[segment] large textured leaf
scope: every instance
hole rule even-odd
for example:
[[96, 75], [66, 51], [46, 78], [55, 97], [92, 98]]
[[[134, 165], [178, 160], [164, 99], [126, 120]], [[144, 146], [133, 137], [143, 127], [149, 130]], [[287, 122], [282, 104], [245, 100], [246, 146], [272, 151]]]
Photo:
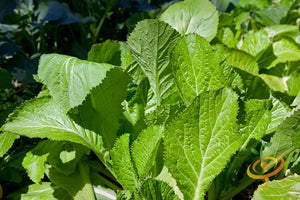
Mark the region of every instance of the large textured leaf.
[[136, 172], [135, 171], [131, 158], [129, 146], [129, 134], [124, 134], [126, 135], [123, 135], [116, 141], [115, 146], [112, 150], [111, 153], [111, 158], [113, 162], [112, 166], [117, 179], [121, 185], [125, 188], [129, 190], [134, 191], [139, 185]]
[[12, 146], [15, 140], [19, 138], [21, 136], [19, 135], [7, 132], [0, 132], [0, 157], [2, 157]]
[[271, 141], [271, 146], [266, 148], [264, 152], [263, 151], [264, 156], [285, 156], [296, 148], [300, 148], [300, 137], [299, 139], [300, 133], [300, 110], [297, 110], [289, 114], [291, 115], [285, 119], [278, 127], [276, 131], [274, 136], [271, 138], [270, 143]]
[[218, 13], [213, 5], [207, 0], [188, 0], [183, 2], [179, 2], [171, 6], [161, 15], [160, 20], [161, 20], [169, 24], [179, 32], [180, 34], [185, 35], [191, 33], [195, 33], [201, 36], [210, 41], [215, 37], [217, 33], [218, 21]]
[[300, 176], [295, 176], [297, 177], [289, 177], [279, 181], [276, 180], [272, 181], [266, 183], [266, 186], [263, 185], [265, 184], [261, 184], [254, 193], [253, 200], [270, 200], [268, 199], [277, 200], [284, 200], [282, 199], [296, 200], [300, 199]]
[[174, 55], [172, 59], [174, 66], [174, 71], [177, 85], [179, 89], [183, 99], [186, 105], [189, 105], [193, 100], [198, 95], [202, 92], [221, 88], [224, 84], [225, 80], [222, 74], [219, 66], [218, 61], [215, 57], [212, 49], [209, 43], [204, 39], [197, 35], [188, 35], [179, 40], [174, 50]]
[[132, 151], [132, 158], [135, 164], [138, 174], [141, 179], [145, 177], [148, 173], [154, 163], [158, 148], [162, 137], [163, 131], [164, 130], [162, 126], [154, 126], [146, 129], [142, 132], [140, 134], [137, 139], [133, 144], [131, 149]]
[[18, 200], [16, 199], [25, 200], [31, 200], [35, 199], [42, 200], [59, 200], [72, 199], [72, 198], [65, 190], [58, 186], [56, 186], [49, 182], [44, 182], [41, 184], [33, 184], [16, 191], [7, 196], [7, 199], [12, 200]]
[[83, 61], [73, 57], [55, 54], [46, 54], [41, 57], [39, 66], [38, 75], [40, 79], [48, 88], [50, 93], [54, 100], [62, 106], [65, 111], [78, 105], [83, 101], [92, 88], [100, 84], [105, 77], [107, 72], [113, 68], [113, 66], [106, 64], [100, 64], [92, 62], [87, 61]]
[[46, 173], [48, 177], [54, 184], [59, 186], [66, 190], [73, 198], [75, 200], [80, 200], [84, 199], [89, 200], [95, 200], [95, 196], [93, 188], [91, 182], [89, 172], [89, 167], [88, 165], [85, 161], [81, 161], [78, 166], [78, 168], [76, 172], [72, 174], [67, 176], [59, 171], [52, 167], [47, 168]]
[[155, 97], [154, 96], [155, 102], [158, 106], [162, 104], [164, 100], [172, 99], [174, 95], [177, 96], [173, 82], [174, 80], [173, 76], [171, 72], [170, 57], [172, 51], [180, 35], [172, 28], [167, 24], [163, 22], [156, 20], [145, 20], [138, 23], [136, 27], [130, 36], [128, 40], [128, 44], [131, 50], [133, 58], [136, 60], [149, 80], [150, 85], [154, 91]]
[[102, 136], [105, 147], [112, 148], [114, 143], [117, 136], [117, 131], [120, 125], [120, 120], [122, 117], [122, 111], [123, 113], [121, 102], [126, 98], [127, 94], [127, 85], [129, 82], [129, 76], [125, 73], [119, 68], [115, 68], [115, 69], [108, 72], [106, 78], [103, 79], [101, 84], [91, 90], [91, 91], [81, 105], [78, 106], [71, 109], [69, 113], [72, 119], [74, 119], [76, 123], [87, 129], [91, 130]]
[[34, 137], [47, 138], [54, 140], [63, 140], [70, 141], [84, 145], [93, 150], [104, 163], [104, 157], [103, 157], [105, 150], [103, 147], [102, 137], [100, 135], [93, 132], [85, 129], [79, 126], [66, 115], [60, 106], [59, 106], [49, 97], [43, 97], [41, 98], [33, 99], [24, 103], [10, 115], [10, 117], [7, 122], [4, 126], [4, 131], [10, 132], [30, 137]]
[[152, 179], [148, 179], [142, 184], [141, 189], [141, 191], [143, 199], [160, 200], [179, 200], [178, 196], [175, 194], [171, 186], [164, 182]]
[[220, 90], [203, 93], [191, 104], [189, 108], [185, 111], [169, 125], [166, 131], [165, 142], [165, 162], [170, 172], [175, 179], [179, 188], [184, 195], [184, 199], [204, 199], [204, 196], [214, 178], [222, 171], [232, 154], [241, 146], [241, 137], [237, 132], [237, 127], [236, 120], [238, 108], [237, 95], [229, 89], [225, 88]]

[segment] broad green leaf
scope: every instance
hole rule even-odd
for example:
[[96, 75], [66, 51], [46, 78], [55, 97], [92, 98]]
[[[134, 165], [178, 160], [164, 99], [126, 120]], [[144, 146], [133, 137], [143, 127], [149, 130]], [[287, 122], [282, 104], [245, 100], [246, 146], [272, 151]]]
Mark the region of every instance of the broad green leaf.
[[4, 154], [8, 153], [7, 152], [12, 146], [14, 142], [14, 141], [20, 137], [20, 135], [11, 133], [9, 132], [0, 132], [0, 156], [1, 158]]
[[57, 140], [70, 141], [81, 144], [93, 150], [99, 158], [105, 163], [104, 155], [105, 151], [102, 140], [101, 136], [89, 130], [85, 129], [78, 125], [73, 121], [64, 113], [63, 109], [54, 102], [50, 97], [44, 97], [30, 100], [24, 103], [11, 114], [7, 122], [4, 126], [4, 131], [10, 132], [30, 137], [48, 138], [53, 140]]
[[68, 199], [72, 199], [72, 198], [65, 190], [58, 186], [56, 186], [49, 182], [44, 182], [41, 184], [33, 184], [16, 191], [8, 195], [7, 198], [9, 200], [31, 200], [35, 199], [42, 200], [54, 200], [61, 199], [59, 200]]
[[86, 60], [99, 63], [106, 63], [119, 66], [121, 65], [120, 54], [121, 54], [120, 49], [120, 43], [116, 41], [112, 41], [108, 40], [103, 43], [93, 45], [88, 55], [88, 59]]
[[194, 33], [199, 35], [205, 38], [206, 40], [211, 41], [215, 37], [217, 33], [218, 21], [218, 13], [213, 5], [207, 0], [185, 0], [187, 1], [175, 3], [171, 6], [161, 15], [160, 20], [161, 20], [171, 25], [175, 29], [182, 35], [185, 35], [190, 33]]
[[298, 36], [299, 32], [298, 26], [294, 25], [284, 24], [280, 24], [282, 25], [276, 25], [268, 27], [265, 28], [266, 32], [267, 30], [268, 35], [271, 40], [275, 39], [275, 37], [277, 37], [288, 36], [293, 38]]
[[102, 64], [86, 61], [80, 60], [76, 58], [68, 56], [56, 54], [48, 54], [41, 56], [39, 65], [38, 75], [41, 80], [47, 87], [51, 95], [55, 101], [61, 105], [65, 112], [69, 110], [69, 109], [79, 105], [85, 98], [92, 88], [93, 88], [101, 83], [105, 77], [107, 72], [115, 68], [111, 65], [107, 64]]
[[82, 160], [79, 164], [76, 172], [68, 176], [60, 172], [54, 168], [49, 166], [46, 170], [46, 173], [51, 182], [58, 186], [62, 187], [64, 189], [72, 196], [74, 200], [80, 200], [84, 199], [89, 200], [95, 200], [95, 196], [93, 188], [91, 183], [89, 171], [89, 167], [86, 161]]
[[204, 196], [214, 178], [223, 170], [232, 155], [241, 145], [241, 137], [238, 133], [236, 119], [238, 110], [237, 95], [229, 89], [225, 88], [220, 90], [202, 93], [182, 114], [169, 125], [166, 131], [165, 142], [165, 163], [170, 172], [175, 179], [179, 188], [184, 195], [184, 199], [204, 199]]
[[126, 70], [127, 69], [129, 65], [133, 63], [133, 59], [129, 48], [127, 44], [124, 42], [119, 42], [120, 44], [121, 55], [120, 53], [121, 65], [124, 70]]
[[294, 200], [298, 200], [300, 197], [300, 176], [297, 176], [293, 177], [288, 177], [282, 180], [276, 181], [278, 180], [271, 181], [266, 183], [266, 186], [263, 185], [265, 184], [261, 184], [254, 193], [253, 200], [270, 200], [268, 199], [277, 200], [281, 200], [285, 199]]
[[242, 45], [240, 49], [246, 52], [255, 57], [256, 56], [263, 51], [268, 48], [268, 47], [271, 43], [269, 39], [269, 37], [267, 31], [263, 30], [261, 30], [254, 33], [249, 33], [245, 38], [242, 43]]
[[153, 164], [157, 164], [155, 162], [156, 155], [162, 138], [164, 128], [162, 127], [164, 126], [154, 126], [146, 129], [141, 132], [137, 139], [136, 139], [132, 145], [131, 149], [132, 153], [132, 159], [135, 165], [138, 174], [140, 179], [142, 179], [147, 176]]
[[173, 83], [174, 79], [171, 70], [170, 59], [171, 53], [180, 35], [172, 28], [167, 24], [163, 22], [156, 20], [145, 20], [138, 23], [136, 27], [128, 39], [128, 44], [131, 50], [133, 57], [137, 62], [149, 80], [150, 85], [154, 92], [154, 100], [157, 106], [161, 105], [164, 101], [171, 100], [178, 97], [176, 89]]
[[300, 60], [300, 50], [293, 41], [290, 40], [285, 38], [280, 39], [282, 40], [273, 43], [274, 54], [278, 57], [278, 62], [280, 62], [295, 61]]
[[281, 92], [285, 92], [286, 90], [286, 86], [282, 79], [282, 78], [279, 77], [266, 74], [260, 74], [259, 77], [261, 77], [264, 81], [272, 90]]
[[300, 137], [299, 139], [300, 131], [300, 110], [296, 110], [291, 113], [289, 117], [285, 118], [285, 119], [278, 127], [274, 135], [270, 140], [271, 146], [267, 147], [266, 148], [263, 153], [265, 158], [266, 155], [267, 156], [280, 156], [284, 157], [285, 156], [292, 151], [297, 148], [300, 148]]
[[254, 75], [258, 75], [259, 69], [259, 68], [254, 57], [243, 51], [235, 50], [233, 50], [229, 56], [227, 58], [225, 62], [229, 65], [240, 69], [245, 71]]
[[237, 153], [229, 164], [228, 168], [225, 171], [225, 176], [222, 176], [222, 182], [226, 182], [222, 189], [224, 189], [228, 187], [232, 184], [237, 180], [237, 175], [239, 171], [245, 162], [250, 157], [252, 153], [250, 149], [255, 148], [261, 139], [265, 134], [269, 124], [271, 120], [271, 114], [269, 110], [270, 102], [267, 100], [258, 100], [255, 99], [245, 102], [245, 117], [244, 121], [240, 125], [240, 132], [242, 135], [242, 145]]
[[129, 142], [129, 134], [125, 134], [120, 137], [116, 142], [114, 147], [111, 151], [112, 167], [117, 179], [122, 186], [127, 189], [131, 191], [134, 191], [139, 185], [136, 172], [134, 168], [130, 153]]
[[103, 79], [101, 84], [91, 90], [81, 105], [73, 108], [68, 112], [71, 117], [77, 124], [102, 136], [105, 147], [112, 148], [117, 136], [117, 131], [120, 125], [120, 121], [122, 117], [122, 111], [123, 113], [121, 102], [124, 101], [127, 95], [127, 86], [129, 82], [129, 76], [125, 73], [119, 68], [115, 68], [114, 70], [107, 72], [106, 77]]
[[27, 153], [23, 160], [22, 165], [25, 168], [27, 173], [29, 177], [34, 183], [39, 184], [44, 176], [45, 170], [46, 170], [45, 166], [49, 153], [48, 151], [52, 149], [55, 147], [55, 143], [47, 140], [45, 141], [41, 141], [37, 146]]
[[217, 36], [216, 36], [221, 42], [229, 47], [230, 47], [234, 48], [236, 45], [237, 41], [234, 36], [234, 34], [230, 28], [226, 27], [224, 28], [223, 28], [219, 30], [218, 31]]
[[193, 99], [201, 93], [207, 91], [221, 88], [224, 84], [225, 80], [222, 74], [219, 66], [218, 61], [215, 57], [212, 49], [209, 43], [204, 39], [197, 35], [191, 35], [185, 36], [179, 40], [174, 50], [174, 55], [172, 59], [177, 87], [178, 87], [182, 97], [186, 105], [189, 105], [193, 100]]
[[272, 98], [272, 102], [273, 106], [271, 110], [271, 121], [266, 132], [267, 134], [272, 132], [276, 130], [278, 126], [284, 119], [284, 118], [288, 116], [288, 113], [292, 110], [283, 102], [282, 102], [275, 98]]
[[166, 183], [158, 180], [152, 179], [148, 179], [142, 184], [140, 192], [142, 193], [142, 195], [143, 199], [160, 200], [179, 200], [178, 196], [175, 194], [171, 186], [170, 186]]
[[286, 6], [282, 5], [277, 5], [269, 7], [255, 13], [257, 14], [259, 19], [256, 20], [259, 21], [260, 21], [267, 26], [277, 25], [280, 24], [281, 19], [287, 15], [288, 9]]
[[77, 167], [78, 162], [79, 162], [84, 155], [89, 153], [88, 149], [85, 147], [79, 144], [69, 142], [61, 141], [58, 142], [54, 141], [56, 142], [55, 147], [52, 148], [54, 149], [50, 149], [46, 147], [46, 152], [49, 152], [48, 161], [51, 165], [51, 166], [56, 168], [59, 171], [65, 174], [65, 175], [69, 175], [75, 172]]

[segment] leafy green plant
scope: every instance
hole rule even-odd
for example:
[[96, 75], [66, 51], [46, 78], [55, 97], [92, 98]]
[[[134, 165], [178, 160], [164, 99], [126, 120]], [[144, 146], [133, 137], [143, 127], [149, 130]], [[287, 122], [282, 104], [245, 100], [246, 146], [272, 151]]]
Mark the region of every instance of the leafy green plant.
[[[86, 61], [74, 57], [57, 54], [46, 54], [41, 56], [36, 80], [45, 85], [38, 96], [25, 102], [10, 115], [1, 129], [0, 137], [2, 138], [0, 172], [8, 174], [0, 179], [6, 199], [30, 199], [33, 195], [41, 199], [211, 199], [249, 198], [252, 194], [254, 199], [269, 199], [274, 193], [280, 198], [299, 199], [299, 176], [300, 120], [299, 99], [300, 93], [298, 27], [294, 24], [268, 25], [257, 30], [242, 30], [244, 24], [236, 21], [234, 27], [230, 24], [224, 24], [222, 17], [234, 18], [239, 11], [250, 8], [254, 3], [247, 7], [242, 0], [230, 14], [218, 13], [211, 3], [206, 0], [189, 0], [171, 5], [158, 19], [144, 20], [138, 23], [126, 42], [108, 41], [93, 46]], [[247, 174], [248, 167], [257, 160], [279, 156], [285, 160], [283, 170], [270, 178], [265, 187], [263, 181], [250, 178]], [[43, 139], [36, 142], [36, 146], [24, 150], [23, 156], [13, 158], [5, 154], [19, 135]], [[23, 188], [6, 194], [13, 174], [17, 175], [25, 172], [30, 179], [21, 182], [26, 184]], [[277, 166], [273, 160], [261, 166], [259, 170], [273, 171]], [[184, 9], [183, 17], [175, 18], [177, 12]], [[207, 5], [209, 9], [202, 10]], [[284, 20], [284, 15], [279, 21]]]

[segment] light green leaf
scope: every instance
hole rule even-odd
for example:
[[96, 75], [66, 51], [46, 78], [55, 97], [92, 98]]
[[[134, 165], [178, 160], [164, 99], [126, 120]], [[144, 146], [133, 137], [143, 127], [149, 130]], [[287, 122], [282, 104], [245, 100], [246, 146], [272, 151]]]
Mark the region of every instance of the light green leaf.
[[7, 132], [0, 132], [0, 156], [1, 158], [4, 154], [8, 153], [7, 152], [12, 146], [15, 140], [19, 138], [20, 136], [20, 135]]
[[114, 68], [112, 65], [106, 64], [100, 64], [92, 62], [87, 61], [83, 61], [73, 57], [56, 54], [47, 54], [42, 56], [41, 57], [38, 71], [38, 75], [41, 80], [47, 87], [51, 95], [56, 102], [61, 105], [65, 112], [69, 110], [69, 109], [79, 105], [85, 98], [92, 88], [100, 84], [105, 77], [108, 71]]
[[58, 186], [56, 186], [49, 182], [44, 182], [41, 184], [33, 184], [16, 191], [12, 193], [7, 196], [7, 199], [12, 200], [32, 200], [34, 199], [43, 200], [72, 199], [72, 198], [65, 190]]
[[119, 66], [121, 65], [120, 54], [121, 54], [120, 49], [120, 42], [108, 40], [100, 44], [97, 44], [93, 45], [88, 55], [88, 59], [86, 60], [99, 63], [106, 63]]
[[54, 168], [53, 167], [49, 167], [46, 169], [46, 173], [49, 179], [56, 185], [61, 187], [67, 191], [73, 198], [75, 200], [80, 200], [84, 199], [87, 200], [95, 200], [95, 196], [93, 188], [91, 182], [89, 172], [89, 167], [86, 161], [82, 160], [79, 164], [76, 172], [68, 176], [60, 172]]
[[265, 30], [267, 31], [268, 35], [271, 40], [275, 39], [275, 37], [288, 36], [293, 38], [297, 37], [299, 33], [299, 29], [298, 26], [294, 25], [282, 24], [281, 25], [277, 25], [266, 27]]
[[278, 127], [274, 135], [270, 140], [271, 146], [265, 148], [264, 153], [263, 151], [264, 156], [280, 156], [284, 157], [285, 156], [292, 151], [297, 148], [300, 148], [300, 141], [299, 137], [300, 133], [300, 110], [296, 110], [296, 111], [291, 112], [289, 117], [285, 118], [285, 119]]
[[171, 186], [170, 186], [166, 183], [158, 180], [152, 179], [148, 179], [142, 184], [141, 189], [141, 191], [143, 199], [160, 200], [179, 200], [178, 196], [175, 194]]
[[280, 101], [277, 99], [273, 97], [272, 100], [273, 108], [272, 106], [271, 113], [271, 121], [266, 132], [267, 134], [272, 132], [276, 130], [278, 126], [284, 119], [291, 110], [285, 103]]
[[41, 141], [37, 146], [27, 153], [23, 160], [22, 165], [25, 168], [28, 175], [31, 180], [37, 184], [39, 184], [44, 176], [45, 170], [46, 170], [45, 165], [46, 162], [49, 154], [49, 150], [53, 149], [54, 146], [55, 148], [55, 143], [47, 140], [45, 141]]
[[259, 68], [256, 62], [255, 58], [243, 51], [235, 50], [233, 50], [229, 56], [227, 58], [225, 62], [229, 65], [240, 69], [245, 71], [254, 75], [258, 75], [259, 69]]
[[184, 199], [204, 199], [204, 196], [214, 178], [222, 171], [232, 155], [241, 145], [241, 137], [238, 133], [236, 119], [238, 110], [237, 95], [229, 89], [225, 88], [220, 90], [202, 93], [182, 114], [169, 125], [166, 131], [165, 142], [165, 163], [170, 172], [175, 179], [179, 188], [184, 195]]
[[146, 129], [142, 131], [138, 137], [134, 142], [131, 149], [132, 153], [132, 159], [134, 162], [140, 179], [142, 179], [146, 177], [151, 169], [153, 164], [155, 164], [155, 160], [158, 148], [159, 148], [160, 142], [162, 138], [164, 128], [162, 127], [164, 126], [154, 126]]
[[127, 189], [131, 191], [134, 191], [139, 185], [136, 172], [135, 171], [131, 158], [129, 146], [129, 134], [125, 134], [120, 137], [116, 142], [114, 147], [111, 151], [111, 158], [113, 163], [112, 167], [116, 176], [117, 179], [122, 186]]
[[270, 200], [268, 199], [277, 200], [281, 200], [285, 199], [294, 200], [298, 200], [300, 197], [300, 176], [295, 176], [297, 177], [288, 177], [282, 180], [276, 181], [278, 180], [271, 181], [266, 183], [266, 188], [263, 183], [260, 185], [254, 193], [253, 200]]
[[61, 141], [57, 142], [55, 141], [56, 145], [51, 149], [48, 148], [50, 147], [46, 147], [46, 152], [50, 152], [49, 156], [48, 157], [48, 162], [59, 171], [65, 174], [65, 175], [69, 175], [75, 172], [77, 167], [78, 163], [85, 154], [89, 154], [89, 150], [85, 147], [79, 144], [69, 142]]
[[174, 79], [171, 70], [170, 59], [171, 53], [180, 35], [166, 23], [156, 20], [145, 20], [138, 23], [136, 27], [130, 36], [128, 40], [128, 44], [131, 50], [133, 57], [137, 62], [149, 80], [150, 85], [154, 92], [154, 102], [159, 106], [165, 101], [169, 100], [171, 101], [178, 96], [176, 89], [173, 83]]
[[70, 141], [84, 145], [93, 150], [99, 158], [105, 163], [104, 155], [105, 151], [102, 140], [101, 136], [89, 130], [85, 129], [78, 125], [73, 121], [64, 113], [63, 109], [54, 102], [50, 97], [44, 97], [30, 100], [24, 103], [11, 114], [7, 122], [4, 126], [4, 131], [10, 132], [30, 137], [48, 138], [53, 140], [57, 140]]
[[197, 35], [192, 35], [186, 36], [179, 40], [174, 50], [174, 55], [172, 59], [176, 81], [177, 86], [186, 105], [189, 105], [193, 100], [198, 95], [202, 92], [221, 88], [224, 84], [225, 80], [221, 72], [218, 61], [215, 57], [212, 49], [209, 43], [204, 39]]
[[267, 49], [270, 44], [271, 44], [267, 31], [263, 30], [261, 30], [254, 33], [249, 33], [245, 38], [242, 43], [242, 45], [240, 49], [246, 52], [255, 57], [256, 56], [260, 53]]
[[206, 40], [211, 41], [215, 37], [217, 33], [218, 21], [218, 13], [213, 5], [207, 0], [186, 0], [188, 1], [180, 2], [176, 3], [171, 6], [161, 15], [160, 20], [161, 20], [169, 24], [181, 34], [184, 35], [191, 33], [195, 33], [205, 38]]
[[274, 55], [278, 57], [278, 62], [280, 62], [295, 61], [300, 60], [300, 50], [296, 45], [295, 43], [288, 39], [284, 38], [280, 39], [282, 40], [273, 43], [273, 45]]
[[259, 77], [263, 79], [272, 90], [281, 92], [285, 92], [286, 88], [286, 86], [283, 81], [281, 77], [274, 76], [272, 75], [264, 74], [260, 74]]
[[125, 73], [119, 68], [115, 68], [106, 74], [106, 78], [103, 79], [101, 84], [91, 90], [90, 94], [88, 94], [85, 100], [78, 106], [71, 109], [68, 113], [75, 122], [79, 125], [85, 128], [93, 131], [98, 134], [102, 136], [105, 147], [109, 149], [112, 148], [115, 141], [117, 137], [117, 131], [120, 125], [120, 121], [122, 117], [122, 111], [123, 113], [121, 102], [124, 101], [127, 96], [127, 86], [129, 82], [129, 76]]
[[226, 27], [221, 29], [220, 29], [217, 34], [217, 37], [221, 42], [229, 47], [230, 47], [234, 48], [236, 45], [237, 41], [234, 36], [234, 34], [230, 28]]

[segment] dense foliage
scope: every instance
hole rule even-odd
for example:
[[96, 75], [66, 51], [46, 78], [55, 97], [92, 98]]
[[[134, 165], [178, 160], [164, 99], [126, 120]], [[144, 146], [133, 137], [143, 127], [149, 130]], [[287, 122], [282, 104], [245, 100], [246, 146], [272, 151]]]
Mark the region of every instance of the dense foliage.
[[[300, 5], [299, 0], [287, 1], [247, 0], [231, 1], [187, 0], [170, 5], [157, 19], [148, 19], [139, 22], [131, 33], [126, 42], [108, 40], [92, 47], [86, 60], [59, 54], [43, 54], [40, 59], [36, 81], [44, 85], [40, 93], [17, 108], [10, 114], [1, 128], [0, 141], [0, 181], [6, 199], [67, 199], [210, 199], [271, 199], [299, 199], [300, 167], [300, 42], [298, 22]], [[260, 170], [251, 170], [260, 175], [278, 168], [277, 158], [284, 158], [283, 169], [265, 182], [247, 176], [248, 167], [260, 158]], [[35, 146], [12, 146], [20, 136], [34, 138]], [[17, 186], [19, 190], [11, 190], [12, 186]]]

